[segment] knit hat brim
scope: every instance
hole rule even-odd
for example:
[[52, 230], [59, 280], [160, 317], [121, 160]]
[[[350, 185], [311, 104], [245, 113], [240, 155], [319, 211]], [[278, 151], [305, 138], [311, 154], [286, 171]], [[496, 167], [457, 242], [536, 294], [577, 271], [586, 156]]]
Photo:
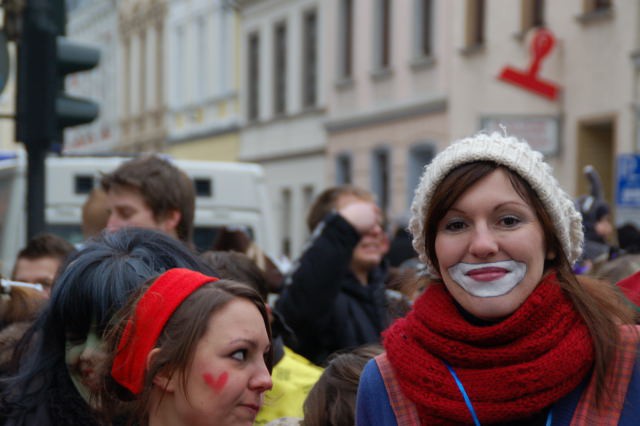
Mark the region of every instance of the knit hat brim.
[[504, 136], [496, 132], [491, 134], [480, 134], [454, 142], [434, 158], [425, 168], [412, 202], [409, 229], [413, 237], [413, 245], [423, 262], [430, 264], [426, 251], [425, 238], [425, 222], [431, 199], [436, 188], [451, 171], [461, 165], [477, 161], [490, 161], [503, 166], [516, 173], [527, 182], [537, 194], [552, 220], [558, 238], [571, 265], [581, 256], [584, 239], [581, 214], [576, 210], [573, 200], [561, 187], [553, 175], [551, 167], [544, 162], [542, 153], [532, 150], [527, 143], [512, 136]]

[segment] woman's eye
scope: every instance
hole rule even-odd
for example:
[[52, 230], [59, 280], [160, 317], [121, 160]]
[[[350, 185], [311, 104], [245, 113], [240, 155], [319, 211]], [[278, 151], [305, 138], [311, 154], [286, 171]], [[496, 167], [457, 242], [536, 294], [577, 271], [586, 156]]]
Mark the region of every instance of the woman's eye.
[[452, 232], [463, 230], [466, 226], [466, 225], [463, 221], [459, 220], [455, 220], [448, 222], [445, 226], [445, 230], [450, 231], [454, 231]]
[[502, 218], [501, 217], [500, 222], [501, 224], [508, 227], [512, 227], [518, 225], [521, 221], [518, 217], [514, 216], [506, 216]]
[[245, 361], [247, 357], [247, 350], [243, 349], [233, 352], [231, 355], [232, 358], [239, 361]]

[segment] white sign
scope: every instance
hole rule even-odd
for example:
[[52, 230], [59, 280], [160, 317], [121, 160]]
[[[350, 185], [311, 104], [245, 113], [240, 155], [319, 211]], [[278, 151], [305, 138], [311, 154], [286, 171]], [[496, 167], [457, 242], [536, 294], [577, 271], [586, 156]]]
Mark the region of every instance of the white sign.
[[559, 118], [551, 116], [515, 116], [505, 115], [503, 116], [490, 116], [481, 118], [481, 130], [488, 132], [498, 131], [502, 134], [504, 126], [508, 135], [515, 136], [528, 142], [532, 148], [546, 155], [551, 155], [558, 152], [559, 144]]

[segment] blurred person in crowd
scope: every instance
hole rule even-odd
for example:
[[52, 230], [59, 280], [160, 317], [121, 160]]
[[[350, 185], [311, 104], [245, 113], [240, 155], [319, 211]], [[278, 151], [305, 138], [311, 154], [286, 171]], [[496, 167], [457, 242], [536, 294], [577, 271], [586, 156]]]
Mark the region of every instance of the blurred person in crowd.
[[386, 256], [389, 261], [390, 267], [399, 268], [408, 261], [417, 260], [417, 255], [411, 243], [411, 236], [407, 229], [408, 219], [404, 215], [396, 219], [392, 236], [390, 241], [389, 250]]
[[283, 276], [277, 265], [251, 238], [245, 229], [238, 227], [234, 227], [226, 226], [219, 229], [210, 249], [215, 252], [220, 251], [233, 251], [243, 253], [253, 260], [260, 269], [264, 271], [269, 293], [279, 293], [282, 285]]
[[630, 253], [635, 254], [640, 253], [640, 230], [637, 225], [628, 222], [617, 228], [617, 232], [618, 242], [620, 249], [626, 253]]
[[110, 217], [108, 202], [108, 198], [105, 190], [100, 187], [94, 187], [87, 197], [82, 207], [82, 228], [83, 238], [86, 240], [90, 238], [98, 236], [107, 226]]
[[39, 314], [46, 304], [48, 298], [43, 290], [12, 285], [4, 286], [3, 284], [0, 299], [0, 377], [4, 377], [12, 372], [11, 359], [15, 346]]
[[[107, 365], [110, 375], [103, 392], [103, 401], [111, 401], [110, 395], [117, 395], [122, 401], [133, 401], [136, 424], [181, 426], [204, 425], [229, 426], [251, 426], [261, 408], [264, 393], [271, 388], [272, 349], [269, 322], [265, 305], [258, 293], [248, 286], [234, 281], [214, 278], [185, 268], [175, 268], [146, 283], [117, 315], [118, 320], [114, 332], [110, 333], [107, 346], [109, 357]], [[102, 407], [103, 413], [110, 417], [115, 410], [107, 404]]]
[[330, 354], [338, 350], [352, 348], [368, 343], [379, 343], [380, 335], [387, 325], [385, 293], [386, 265], [383, 258], [388, 249], [388, 239], [382, 228], [382, 215], [370, 192], [351, 185], [344, 185], [325, 189], [313, 202], [307, 218], [307, 224], [312, 236], [302, 254], [285, 280], [285, 286], [276, 304], [276, 308], [282, 315], [295, 334], [295, 340], [286, 343], [296, 351], [318, 365], [322, 365]]
[[413, 200], [410, 227], [416, 252], [438, 279], [430, 283], [405, 318], [399, 319], [384, 332], [384, 353], [368, 363], [362, 373], [358, 393], [356, 421], [358, 425], [478, 424], [525, 425], [613, 424], [637, 425], [640, 419], [640, 399], [638, 351], [639, 334], [634, 324], [637, 315], [611, 284], [573, 273], [572, 264], [581, 256], [583, 237], [582, 218], [569, 195], [562, 189], [542, 155], [522, 140], [498, 133], [480, 134], [451, 143], [425, 169]]
[[60, 267], [68, 256], [75, 252], [75, 248], [73, 245], [62, 238], [50, 233], [42, 233], [30, 239], [25, 247], [18, 253], [12, 274], [12, 280], [36, 284], [41, 284], [46, 295], [50, 294], [56, 276]]
[[94, 409], [101, 404], [94, 396], [102, 382], [102, 364], [105, 359], [103, 336], [112, 316], [144, 281], [172, 267], [186, 267], [211, 273], [210, 269], [198, 260], [185, 245], [163, 233], [154, 230], [129, 228], [104, 234], [99, 238], [88, 241], [84, 248], [70, 257], [57, 279], [51, 300], [17, 345], [13, 358], [18, 366], [15, 374], [0, 381], [3, 390], [0, 407], [6, 425], [89, 425], [98, 424]]
[[349, 426], [355, 424], [356, 396], [361, 372], [368, 361], [383, 352], [382, 346], [378, 344], [370, 344], [355, 348], [349, 351], [342, 351], [332, 354], [328, 360], [327, 366], [319, 379], [309, 393], [304, 403], [304, 426]]
[[[303, 418], [303, 404], [307, 395], [322, 373], [322, 369], [284, 345], [283, 335], [290, 332], [280, 317], [269, 312], [272, 333], [274, 358], [272, 376], [273, 388], [265, 393], [264, 404], [255, 421], [254, 425], [263, 425], [275, 419], [284, 417]], [[247, 256], [241, 253], [230, 251], [208, 251], [201, 254], [200, 258], [216, 271], [218, 277], [222, 279], [231, 279], [249, 285], [257, 291], [266, 303], [268, 295], [268, 285], [264, 272]], [[266, 308], [270, 311], [268, 304]]]
[[102, 189], [106, 192], [109, 215], [107, 229], [111, 231], [130, 226], [149, 228], [162, 231], [190, 245], [192, 244], [195, 203], [195, 192], [192, 181], [184, 172], [166, 160], [154, 155], [150, 155], [137, 158], [124, 162], [114, 171], [103, 176], [101, 183]]
[[599, 174], [591, 165], [584, 167], [584, 174], [590, 183], [590, 194], [579, 197], [576, 201], [576, 206], [582, 217], [584, 232], [584, 253], [577, 265], [576, 271], [580, 273], [593, 273], [603, 263], [618, 256], [619, 249], [613, 244], [614, 228], [611, 220], [609, 204], [604, 200], [604, 191]]

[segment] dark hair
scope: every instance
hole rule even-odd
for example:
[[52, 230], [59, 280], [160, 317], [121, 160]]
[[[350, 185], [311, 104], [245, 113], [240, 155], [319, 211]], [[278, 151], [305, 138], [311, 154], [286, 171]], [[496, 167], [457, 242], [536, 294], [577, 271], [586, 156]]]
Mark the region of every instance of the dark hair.
[[10, 416], [20, 416], [34, 409], [45, 400], [52, 386], [55, 372], [65, 368], [65, 352], [66, 332], [86, 336], [93, 322], [97, 333], [103, 333], [113, 314], [126, 302], [128, 298], [145, 280], [173, 267], [186, 267], [214, 276], [213, 272], [205, 265], [182, 243], [160, 232], [148, 229], [125, 228], [116, 232], [103, 234], [99, 239], [89, 241], [85, 247], [68, 260], [56, 282], [49, 304], [19, 343], [14, 354], [14, 362], [21, 364], [18, 373], [0, 381], [3, 389], [2, 401], [4, 410]]
[[305, 426], [332, 426], [355, 425], [355, 411], [356, 397], [360, 376], [365, 365], [372, 358], [383, 352], [383, 348], [377, 344], [371, 344], [358, 347], [348, 352], [337, 352], [330, 356], [327, 366], [316, 383], [309, 392], [303, 406]]
[[101, 183], [102, 188], [108, 193], [112, 187], [122, 187], [137, 191], [151, 210], [155, 219], [160, 220], [165, 218], [173, 211], [178, 211], [181, 215], [176, 231], [179, 239], [186, 242], [191, 242], [193, 234], [193, 226], [195, 206], [195, 190], [191, 179], [181, 170], [168, 161], [157, 156], [152, 155], [136, 158], [123, 163], [114, 171], [103, 176]]
[[75, 252], [75, 247], [70, 243], [64, 239], [56, 235], [49, 233], [40, 233], [29, 240], [26, 246], [19, 251], [17, 255], [17, 259], [23, 258], [30, 259], [38, 259], [44, 257], [52, 257], [58, 259], [62, 262], [71, 254]]
[[336, 203], [340, 196], [350, 195], [363, 200], [369, 201], [373, 201], [374, 197], [372, 193], [364, 189], [351, 185], [341, 185], [328, 188], [319, 194], [315, 199], [309, 210], [306, 221], [309, 231], [313, 231], [316, 227], [336, 206]]
[[425, 219], [425, 250], [431, 264], [437, 271], [438, 262], [435, 246], [435, 241], [439, 223], [460, 196], [474, 184], [497, 169], [504, 170], [517, 193], [531, 206], [540, 222], [545, 238], [546, 247], [557, 255], [553, 259], [545, 260], [545, 273], [553, 268], [557, 271], [559, 283], [589, 328], [595, 350], [595, 363], [594, 372], [597, 384], [596, 392], [598, 403], [601, 404], [606, 394], [605, 379], [607, 371], [612, 362], [619, 336], [619, 324], [633, 324], [635, 320], [634, 310], [625, 303], [620, 293], [607, 283], [582, 276], [576, 277], [559, 240], [552, 220], [537, 194], [526, 181], [516, 173], [505, 167], [489, 161], [479, 161], [459, 166], [450, 172], [435, 189]]
[[268, 286], [264, 272], [260, 269], [254, 261], [245, 254], [233, 251], [206, 251], [200, 254], [200, 259], [215, 270], [220, 278], [234, 280], [248, 285], [258, 292], [258, 293], [266, 303], [268, 295]]
[[[105, 388], [105, 393], [112, 394], [125, 401], [136, 399], [135, 419], [141, 424], [146, 424], [148, 420], [148, 408], [150, 395], [153, 388], [153, 379], [160, 372], [169, 377], [187, 371], [191, 366], [197, 345], [207, 331], [210, 317], [232, 301], [239, 298], [247, 300], [255, 306], [261, 314], [270, 343], [272, 339], [268, 316], [264, 302], [256, 291], [244, 284], [223, 279], [205, 284], [193, 292], [178, 306], [165, 325], [155, 347], [160, 349], [152, 360], [145, 373], [144, 387], [140, 395], [136, 397], [109, 376]], [[108, 363], [110, 372], [118, 347], [129, 342], [120, 342], [127, 323], [133, 318], [138, 302], [155, 279], [148, 281], [130, 300], [114, 318], [115, 324], [113, 330], [109, 333], [107, 342], [110, 359]], [[270, 350], [265, 356], [265, 364], [271, 373], [273, 362], [273, 349], [270, 345]], [[113, 409], [108, 403], [103, 410], [107, 419], [112, 415]], [[186, 389], [187, 374], [181, 374], [181, 385]], [[103, 401], [115, 401], [111, 398], [106, 397]]]

